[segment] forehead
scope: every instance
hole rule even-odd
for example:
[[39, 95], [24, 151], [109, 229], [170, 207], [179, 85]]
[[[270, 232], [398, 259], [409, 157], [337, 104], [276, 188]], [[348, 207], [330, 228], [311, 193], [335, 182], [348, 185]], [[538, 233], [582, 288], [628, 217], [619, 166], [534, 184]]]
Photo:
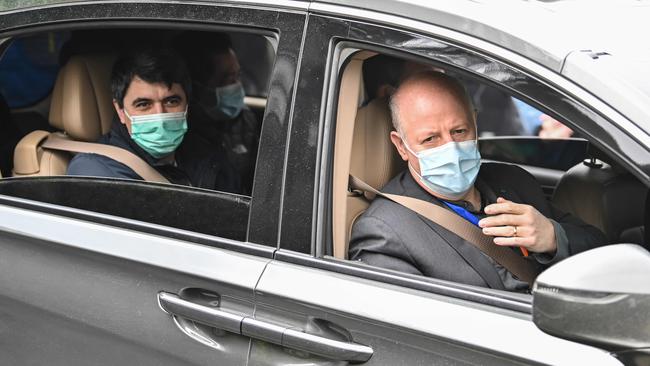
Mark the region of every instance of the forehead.
[[186, 95], [182, 87], [179, 83], [172, 83], [171, 87], [169, 87], [163, 83], [150, 83], [143, 80], [136, 76], [132, 80], [124, 96], [125, 100], [144, 99], [159, 100], [163, 100], [163, 99], [173, 95], [177, 95], [184, 99], [185, 99]]
[[470, 123], [471, 121], [468, 113], [468, 109], [463, 100], [453, 93], [445, 90], [437, 89], [422, 89], [416, 88], [400, 96], [399, 101], [399, 110], [404, 127], [410, 127], [417, 128], [425, 125], [430, 128], [443, 127], [448, 127], [447, 124]]

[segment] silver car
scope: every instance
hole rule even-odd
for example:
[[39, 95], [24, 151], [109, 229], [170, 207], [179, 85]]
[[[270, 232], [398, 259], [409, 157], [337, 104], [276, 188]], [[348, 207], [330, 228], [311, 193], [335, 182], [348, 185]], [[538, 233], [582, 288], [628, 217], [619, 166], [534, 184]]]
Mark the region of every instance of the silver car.
[[[5, 1], [0, 6], [0, 89], [5, 99], [0, 107], [0, 289], [0, 365], [432, 365], [577, 365], [650, 364], [648, 219], [650, 167], [650, 50], [641, 38], [649, 32], [650, 2], [642, 0], [606, 3], [579, 1], [291, 1], [287, 0], [215, 1], [96, 1]], [[445, 70], [468, 83], [499, 92], [565, 127], [570, 137], [548, 139], [539, 137], [540, 124], [516, 134], [487, 131], [480, 140], [483, 159], [518, 164], [536, 177], [550, 201], [602, 230], [612, 245], [575, 255], [540, 274], [531, 293], [512, 293], [386, 270], [346, 259], [350, 226], [369, 203], [366, 197], [349, 189], [348, 178], [352, 172], [380, 189], [393, 172], [376, 149], [386, 144], [381, 137], [362, 137], [365, 148], [359, 150], [357, 112], [368, 100], [362, 65], [378, 53]], [[145, 181], [64, 175], [73, 153], [44, 144], [52, 136], [90, 143], [107, 130], [114, 117], [108, 83], [111, 65], [122, 46], [171, 41], [181, 32], [201, 31], [229, 33], [240, 61], [247, 106], [261, 121], [251, 191], [224, 192]]]

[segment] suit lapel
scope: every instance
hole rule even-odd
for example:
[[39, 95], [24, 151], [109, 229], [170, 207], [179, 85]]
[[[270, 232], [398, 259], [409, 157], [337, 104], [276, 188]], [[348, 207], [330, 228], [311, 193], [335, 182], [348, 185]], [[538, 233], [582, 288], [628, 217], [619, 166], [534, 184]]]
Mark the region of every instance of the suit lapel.
[[[444, 238], [448, 245], [454, 249], [485, 282], [490, 288], [499, 289], [505, 289], [502, 281], [495, 267], [489, 260], [486, 255], [472, 244], [468, 242], [439, 225], [427, 219], [420, 215], [417, 216], [434, 231]], [[445, 208], [440, 201], [421, 188], [413, 179], [410, 173], [406, 171], [402, 180], [402, 187], [405, 189], [400, 194], [426, 201]]]

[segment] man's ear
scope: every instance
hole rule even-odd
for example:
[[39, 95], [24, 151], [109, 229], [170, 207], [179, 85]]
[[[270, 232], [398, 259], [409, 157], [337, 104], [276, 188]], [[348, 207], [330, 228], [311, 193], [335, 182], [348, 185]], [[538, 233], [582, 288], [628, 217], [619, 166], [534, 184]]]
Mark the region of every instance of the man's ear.
[[395, 131], [391, 131], [390, 136], [391, 141], [404, 161], [408, 161], [408, 154], [405, 148], [401, 137], [400, 134]]
[[114, 98], [112, 102], [117, 114], [119, 119], [122, 124], [126, 124], [126, 118], [127, 118], [124, 112], [123, 108], [120, 108], [118, 103]]

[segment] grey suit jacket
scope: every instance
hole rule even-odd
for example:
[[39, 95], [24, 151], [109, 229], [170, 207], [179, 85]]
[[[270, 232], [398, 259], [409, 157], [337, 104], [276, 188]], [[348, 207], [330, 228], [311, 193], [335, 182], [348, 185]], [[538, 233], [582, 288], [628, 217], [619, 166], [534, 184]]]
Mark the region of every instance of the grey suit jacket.
[[[521, 290], [528, 286], [517, 280], [510, 281], [515, 277], [470, 243], [405, 207], [378, 196], [363, 215], [358, 219], [353, 228], [350, 243], [349, 258], [380, 267], [467, 284], [509, 290]], [[598, 246], [607, 244], [604, 234], [597, 229], [568, 214], [559, 211], [548, 202], [535, 178], [524, 170], [514, 165], [494, 163], [483, 163], [475, 185], [481, 193], [484, 206], [495, 202], [498, 195], [514, 202], [531, 205], [554, 223], [558, 248], [554, 258], [544, 254], [527, 257], [537, 265], [548, 266], [573, 254]], [[382, 192], [407, 196], [424, 200], [446, 208], [442, 203], [419, 186], [408, 171], [404, 171], [394, 178], [383, 188]]]

